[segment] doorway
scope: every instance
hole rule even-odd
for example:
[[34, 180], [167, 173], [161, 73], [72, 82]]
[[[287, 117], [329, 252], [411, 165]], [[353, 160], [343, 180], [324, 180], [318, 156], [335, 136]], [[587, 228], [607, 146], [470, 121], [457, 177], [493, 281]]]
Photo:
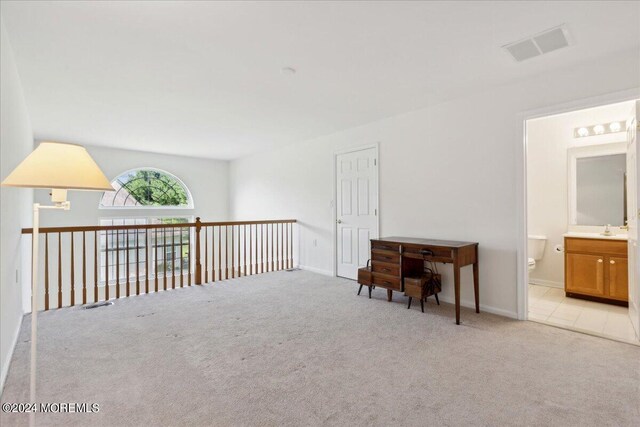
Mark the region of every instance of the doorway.
[[366, 265], [370, 252], [370, 239], [377, 238], [379, 232], [378, 209], [378, 149], [377, 145], [339, 152], [335, 154], [335, 215], [336, 275], [341, 277], [356, 280], [358, 268]]
[[526, 280], [526, 319], [554, 326], [638, 344], [637, 306], [638, 302], [637, 257], [637, 164], [635, 160], [636, 101], [628, 101], [527, 119], [525, 125], [526, 157], [526, 264], [524, 268]]

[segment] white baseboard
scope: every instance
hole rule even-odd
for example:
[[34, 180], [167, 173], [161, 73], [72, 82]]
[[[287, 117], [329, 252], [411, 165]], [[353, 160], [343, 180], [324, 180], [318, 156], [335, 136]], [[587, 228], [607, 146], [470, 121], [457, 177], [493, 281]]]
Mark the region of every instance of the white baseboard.
[[301, 265], [299, 265], [296, 267], [302, 270], [309, 271], [315, 273], [333, 277], [334, 276], [333, 272], [328, 270], [320, 269], [313, 267]]
[[529, 282], [530, 284], [546, 286], [554, 288], [564, 289], [564, 283], [562, 282], [551, 281], [549, 280], [537, 279], [529, 277]]
[[9, 368], [10, 366], [18, 339], [24, 315], [21, 316], [19, 321], [10, 346], [5, 365], [1, 367], [0, 376], [0, 397], [4, 389], [4, 387]]
[[[485, 312], [501, 316], [510, 318], [517, 319], [517, 314], [515, 311], [511, 311], [498, 308], [481, 304], [480, 307], [481, 312]], [[319, 269], [318, 268], [299, 265], [298, 268], [315, 273], [330, 276], [334, 276], [332, 272], [327, 270]], [[469, 301], [461, 300], [461, 306], [469, 308], [475, 309], [475, 301]], [[444, 302], [453, 304], [455, 303], [453, 298], [444, 297], [440, 296], [439, 299]]]
[[[498, 308], [481, 304], [480, 305], [480, 311], [514, 319], [517, 319], [517, 314], [515, 311], [511, 311]], [[469, 308], [475, 309], [475, 302], [469, 301], [461, 300], [460, 304], [464, 307]], [[447, 302], [445, 303], [456, 304], [453, 298], [439, 296], [440, 301]]]

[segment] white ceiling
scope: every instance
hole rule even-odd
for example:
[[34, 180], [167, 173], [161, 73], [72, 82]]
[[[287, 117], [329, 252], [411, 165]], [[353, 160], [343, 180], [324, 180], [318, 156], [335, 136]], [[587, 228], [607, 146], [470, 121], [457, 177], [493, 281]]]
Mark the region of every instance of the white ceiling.
[[[640, 46], [640, 2], [266, 2], [252, 3], [198, 2], [2, 2], [1, 11], [21, 76], [36, 138], [204, 157], [230, 159], [327, 134], [450, 99], [487, 86], [512, 82], [550, 69], [561, 68]], [[566, 22], [576, 45], [520, 63], [512, 60], [500, 46]], [[283, 75], [280, 70], [287, 65], [296, 69], [296, 75]]]

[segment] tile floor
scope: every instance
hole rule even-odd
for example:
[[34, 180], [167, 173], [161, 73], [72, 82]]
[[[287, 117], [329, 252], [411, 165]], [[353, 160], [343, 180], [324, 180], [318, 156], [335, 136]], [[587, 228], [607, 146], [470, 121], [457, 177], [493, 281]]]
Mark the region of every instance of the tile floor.
[[624, 307], [565, 297], [564, 290], [540, 285], [529, 284], [528, 305], [529, 320], [537, 321], [583, 332], [594, 334], [632, 343], [638, 345], [632, 325], [628, 315], [628, 309]]

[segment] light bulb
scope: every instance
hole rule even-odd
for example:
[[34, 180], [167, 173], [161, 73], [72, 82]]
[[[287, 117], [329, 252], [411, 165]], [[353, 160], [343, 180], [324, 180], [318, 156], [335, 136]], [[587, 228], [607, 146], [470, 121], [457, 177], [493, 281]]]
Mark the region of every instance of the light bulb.
[[577, 130], [577, 132], [579, 137], [585, 137], [589, 135], [589, 131], [586, 127], [582, 127]]
[[596, 135], [600, 135], [604, 133], [605, 131], [605, 130], [604, 126], [599, 124], [600, 125], [596, 125], [593, 127], [593, 131], [594, 131]]
[[611, 124], [610, 122], [609, 128], [611, 132], [618, 132], [621, 130], [621, 126], [620, 122], [612, 122]]

